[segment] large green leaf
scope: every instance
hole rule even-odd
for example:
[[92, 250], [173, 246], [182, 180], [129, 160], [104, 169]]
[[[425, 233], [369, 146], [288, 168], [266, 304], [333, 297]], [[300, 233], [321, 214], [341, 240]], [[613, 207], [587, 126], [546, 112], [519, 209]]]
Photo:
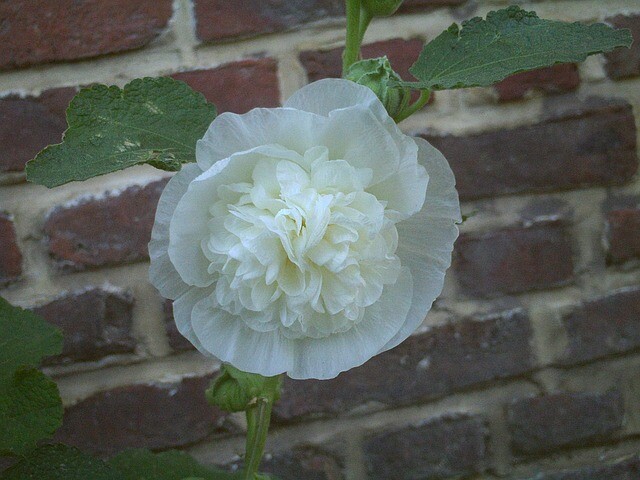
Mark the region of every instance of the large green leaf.
[[37, 449], [26, 458], [6, 471], [0, 476], [0, 480], [124, 480], [121, 474], [107, 465], [102, 461], [84, 454], [75, 448], [62, 445], [47, 445]]
[[526, 12], [515, 5], [502, 10], [490, 12], [485, 20], [477, 17], [463, 23], [461, 30], [456, 23], [424, 47], [416, 63], [409, 70], [420, 81], [416, 82], [400, 82], [401, 85], [422, 89], [438, 90], [491, 85], [512, 74], [560, 63], [584, 61], [588, 55], [610, 51], [618, 47], [629, 47], [633, 41], [629, 30], [616, 30], [603, 24], [588, 25], [539, 19], [534, 12]]
[[62, 348], [62, 335], [60, 331], [30, 311], [15, 307], [0, 297], [0, 330], [2, 334], [0, 341], [0, 433], [0, 453], [23, 454], [35, 446], [39, 440], [50, 437], [61, 424], [63, 411], [62, 403], [56, 385], [35, 368], [43, 357], [60, 353]]
[[167, 170], [179, 170], [182, 163], [195, 161], [195, 146], [215, 117], [216, 111], [214, 106], [206, 102], [205, 98], [182, 82], [165, 77], [136, 79], [122, 89], [112, 86], [97, 85], [81, 90], [71, 103], [67, 111], [68, 129], [65, 133], [63, 143], [47, 147], [26, 165], [27, 179], [32, 182], [52, 187], [76, 180], [82, 180], [145, 163]]
[[147, 450], [139, 449], [126, 451], [112, 458], [109, 463], [116, 470], [122, 474], [124, 480], [182, 480], [190, 477], [205, 480], [238, 480], [239, 476], [226, 472], [212, 469], [202, 466], [186, 453], [177, 451], [169, 451], [155, 454]]

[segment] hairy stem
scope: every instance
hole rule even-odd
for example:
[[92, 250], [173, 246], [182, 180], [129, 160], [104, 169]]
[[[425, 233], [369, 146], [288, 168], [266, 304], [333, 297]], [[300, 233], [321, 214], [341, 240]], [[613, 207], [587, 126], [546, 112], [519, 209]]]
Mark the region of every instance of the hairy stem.
[[361, 4], [360, 0], [346, 0], [346, 14], [347, 18], [346, 33], [346, 40], [345, 49], [343, 53], [343, 78], [350, 66], [359, 59], [361, 38], [360, 25]]

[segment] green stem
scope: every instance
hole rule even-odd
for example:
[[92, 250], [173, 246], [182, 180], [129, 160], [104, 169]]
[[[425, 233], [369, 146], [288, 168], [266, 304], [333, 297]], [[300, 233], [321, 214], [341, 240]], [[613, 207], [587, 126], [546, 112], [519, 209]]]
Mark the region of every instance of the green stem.
[[414, 103], [403, 109], [394, 117], [395, 122], [399, 123], [413, 114], [426, 105], [430, 98], [431, 94], [431, 90], [422, 90], [419, 97]]
[[360, 25], [360, 15], [361, 11], [360, 0], [346, 0], [346, 15], [347, 19], [346, 32], [346, 38], [345, 49], [343, 53], [343, 76], [344, 76], [349, 67], [358, 60], [360, 53], [360, 44], [361, 40]]
[[360, 45], [361, 45], [365, 35], [367, 29], [373, 17], [372, 17], [367, 9], [361, 7], [359, 22], [359, 41]]
[[280, 387], [280, 379], [278, 375], [275, 377], [270, 377], [265, 385], [265, 395], [256, 398], [255, 403], [249, 406], [246, 411], [247, 425], [247, 432], [245, 466], [243, 480], [255, 480], [262, 459], [267, 437], [272, 409]]

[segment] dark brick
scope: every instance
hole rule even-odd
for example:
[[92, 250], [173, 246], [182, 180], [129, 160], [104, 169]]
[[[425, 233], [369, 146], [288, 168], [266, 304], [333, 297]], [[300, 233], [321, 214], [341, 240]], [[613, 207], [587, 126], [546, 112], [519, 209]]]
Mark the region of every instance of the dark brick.
[[220, 432], [224, 430], [223, 424], [227, 414], [213, 408], [206, 401], [204, 391], [210, 383], [210, 377], [187, 378], [176, 384], [149, 384], [120, 387], [96, 394], [65, 410], [63, 425], [56, 433], [55, 440], [101, 456], [107, 456], [128, 448], [139, 448], [162, 449], [184, 446], [202, 440], [214, 432]]
[[64, 335], [64, 344], [62, 354], [45, 360], [44, 364], [56, 364], [68, 361], [82, 361], [97, 360], [105, 356], [115, 354], [131, 353], [135, 351], [136, 342], [131, 333], [133, 298], [130, 294], [112, 292], [95, 288], [84, 292], [68, 294], [54, 301], [33, 310], [62, 330]]
[[447, 157], [456, 176], [457, 187], [462, 201], [499, 195], [529, 192], [544, 192], [592, 186], [619, 185], [632, 179], [638, 167], [638, 158], [636, 150], [636, 128], [631, 106], [623, 101], [608, 101], [593, 99], [576, 104], [571, 100], [555, 97], [546, 118], [538, 124], [511, 129], [477, 134], [464, 137], [422, 135]]
[[53, 2], [48, 0], [12, 0], [0, 2], [0, 42], [3, 46], [0, 52], [0, 69], [8, 69], [42, 63], [66, 60], [74, 60], [138, 48], [147, 44], [162, 32], [172, 15], [172, 0], [140, 0], [133, 2], [129, 0], [57, 0]]
[[15, 227], [12, 219], [8, 214], [0, 212], [0, 288], [19, 279], [22, 274], [22, 255], [17, 243]]
[[568, 344], [560, 360], [563, 364], [571, 364], [584, 362], [610, 355], [623, 353], [640, 348], [640, 289], [634, 288], [620, 291], [587, 303], [566, 315], [562, 320], [568, 336]]
[[172, 75], [175, 79], [183, 81], [204, 95], [208, 101], [216, 105], [218, 112], [231, 111], [237, 113], [244, 113], [255, 107], [276, 107], [280, 105], [280, 94], [277, 73], [277, 62], [269, 57], [262, 59], [251, 59], [227, 64], [214, 69], [183, 72]]
[[[305, 480], [343, 480], [343, 463], [333, 455], [321, 449], [313, 447], [300, 447], [288, 452], [278, 453], [274, 455], [266, 455], [260, 466], [260, 472], [270, 474], [275, 476], [280, 480], [299, 480], [302, 478]], [[226, 467], [233, 471], [237, 471], [243, 468], [243, 462], [240, 461]]]
[[609, 53], [605, 54], [606, 60], [605, 68], [609, 77], [616, 80], [640, 75], [640, 15], [637, 14], [633, 15], [619, 15], [606, 19], [606, 22], [617, 28], [625, 28], [630, 29], [634, 40], [631, 48], [619, 48]]
[[400, 430], [380, 434], [365, 440], [364, 447], [366, 465], [370, 479], [399, 480], [422, 480], [466, 477], [484, 471], [488, 455], [487, 449], [488, 429], [482, 418], [474, 416], [457, 416], [440, 418], [416, 427], [407, 427]]
[[65, 109], [78, 89], [72, 88], [61, 88], [45, 91], [38, 97], [28, 97], [22, 98], [11, 96], [0, 99], [0, 145], [3, 153], [0, 159], [0, 172], [19, 172], [24, 170], [25, 163], [34, 157], [41, 150], [48, 145], [61, 142], [62, 134], [66, 128]]
[[559, 448], [574, 446], [583, 447], [605, 440], [621, 428], [623, 423], [624, 413], [623, 399], [619, 392], [613, 391], [604, 394], [590, 393], [563, 393], [516, 400], [507, 407], [508, 428], [511, 435], [513, 449], [517, 454], [532, 455], [554, 452]]
[[132, 186], [117, 194], [108, 194], [102, 198], [90, 198], [80, 201], [73, 205], [54, 208], [47, 217], [44, 226], [44, 232], [47, 236], [49, 253], [63, 270], [74, 271], [90, 268], [125, 264], [148, 259], [148, 244], [159, 197], [167, 181], [161, 180], [143, 186]]
[[620, 264], [633, 259], [640, 258], [640, 209], [636, 208], [621, 209], [608, 212], [606, 216], [606, 239], [608, 247], [608, 262], [612, 264]]
[[411, 337], [394, 349], [374, 357], [362, 366], [343, 373], [334, 379], [322, 381], [312, 380], [298, 381], [286, 379], [282, 398], [274, 407], [275, 419], [280, 422], [295, 420], [308, 415], [326, 415], [337, 414], [368, 402], [376, 402], [393, 406], [405, 405], [450, 394], [475, 385], [520, 374], [533, 368], [533, 356], [530, 345], [531, 333], [528, 317], [518, 310], [480, 320], [468, 319], [449, 325], [435, 327], [427, 333]]
[[227, 0], [195, 0], [196, 27], [198, 39], [205, 41], [223, 41], [241, 37], [251, 37], [263, 34], [290, 30], [311, 22], [325, 19], [329, 17], [339, 17], [344, 15], [344, 3], [340, 0], [291, 0], [284, 2], [280, 0], [235, 0], [231, 2]]
[[571, 243], [564, 226], [558, 222], [548, 222], [526, 227], [513, 228], [481, 234], [462, 234], [456, 243], [454, 258], [454, 267], [459, 284], [465, 293], [474, 296], [492, 296], [504, 293], [517, 293], [560, 286], [569, 283], [573, 277], [573, 267]]
[[547, 93], [564, 93], [577, 89], [580, 83], [580, 79], [577, 66], [576, 64], [561, 64], [550, 67], [543, 68], [510, 76], [504, 80], [494, 85], [494, 89], [497, 91], [499, 100], [504, 101], [509, 101], [521, 99], [528, 93], [533, 90], [537, 90]]
[[398, 13], [409, 13], [426, 10], [430, 10], [441, 7], [451, 7], [463, 5], [468, 0], [405, 0], [398, 11]]
[[[417, 58], [424, 43], [418, 39], [405, 40], [397, 38], [364, 45], [362, 49], [362, 58], [373, 58], [386, 55], [396, 72], [405, 79], [413, 79], [408, 70]], [[329, 49], [331, 50], [304, 51], [300, 53], [299, 57], [307, 73], [310, 82], [325, 78], [340, 78], [342, 73], [342, 55], [343, 47]]]
[[196, 349], [185, 337], [180, 334], [176, 326], [173, 314], [172, 301], [166, 299], [163, 303], [163, 308], [165, 324], [165, 329], [170, 347], [175, 351], [183, 351]]
[[637, 480], [640, 476], [640, 457], [634, 456], [619, 460], [612, 464], [604, 465], [600, 462], [595, 465], [587, 466], [577, 469], [566, 470], [555, 472], [541, 473], [527, 480]]

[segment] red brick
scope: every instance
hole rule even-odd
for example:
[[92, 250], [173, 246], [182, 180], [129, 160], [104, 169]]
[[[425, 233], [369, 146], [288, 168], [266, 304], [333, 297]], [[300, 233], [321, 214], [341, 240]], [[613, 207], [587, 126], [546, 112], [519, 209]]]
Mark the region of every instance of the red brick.
[[[637, 480], [640, 476], [640, 457], [636, 456], [623, 458], [613, 463], [603, 465], [601, 461], [596, 464], [575, 469], [554, 472], [540, 473], [534, 477], [537, 480]], [[528, 480], [534, 480], [532, 477]]]
[[[408, 70], [416, 60], [424, 43], [418, 39], [405, 40], [397, 38], [364, 45], [362, 49], [363, 58], [373, 58], [386, 55], [395, 71], [404, 79], [413, 79]], [[338, 47], [330, 50], [304, 51], [300, 53], [299, 57], [307, 73], [310, 82], [325, 78], [340, 78], [342, 73], [342, 55], [343, 47]]]
[[173, 313], [172, 300], [165, 300], [163, 303], [163, 308], [165, 324], [165, 329], [170, 347], [175, 351], [183, 351], [196, 349], [185, 337], [180, 334], [175, 323]]
[[340, 0], [290, 0], [285, 2], [280, 0], [195, 0], [196, 29], [198, 38], [204, 41], [223, 41], [235, 38], [250, 37], [270, 33], [290, 30], [311, 22], [325, 19], [329, 17], [339, 17], [344, 15], [344, 2]]
[[211, 434], [225, 430], [223, 424], [226, 414], [210, 406], [206, 401], [204, 391], [210, 383], [210, 377], [187, 378], [176, 384], [149, 384], [120, 387], [96, 394], [65, 410], [62, 427], [56, 432], [55, 440], [101, 456], [107, 456], [128, 448], [139, 448], [162, 449], [184, 446], [204, 439]]
[[183, 81], [197, 91], [203, 94], [209, 102], [215, 104], [219, 113], [227, 111], [238, 113], [244, 113], [255, 107], [276, 107], [280, 105], [280, 94], [277, 73], [277, 61], [268, 57], [263, 59], [251, 59], [227, 64], [214, 69], [183, 72], [172, 75], [175, 79]]
[[617, 28], [625, 28], [630, 29], [634, 40], [631, 48], [619, 48], [609, 53], [605, 54], [606, 60], [605, 68], [609, 77], [616, 80], [640, 75], [640, 15], [619, 15], [607, 19], [606, 22]]
[[483, 318], [471, 318], [449, 325], [434, 327], [429, 332], [411, 337], [394, 349], [374, 357], [362, 366], [340, 374], [336, 379], [322, 381], [312, 380], [299, 381], [286, 379], [281, 400], [273, 407], [276, 421], [285, 422], [299, 419], [308, 415], [321, 416], [338, 414], [368, 402], [381, 403], [390, 406], [406, 405], [443, 396], [492, 381], [521, 374], [533, 368], [533, 354], [530, 346], [531, 332], [528, 318], [521, 310]]
[[369, 479], [376, 480], [432, 479], [459, 478], [481, 473], [485, 470], [488, 460], [488, 429], [482, 417], [461, 415], [452, 417], [445, 417], [430, 421], [419, 426], [412, 426], [389, 432], [385, 432], [366, 439], [364, 444], [365, 460]]
[[555, 97], [549, 111], [541, 122], [534, 125], [471, 135], [465, 137], [422, 135], [447, 157], [456, 176], [457, 186], [461, 199], [466, 200], [516, 193], [553, 191], [592, 186], [621, 185], [631, 180], [638, 168], [638, 158], [636, 150], [636, 126], [631, 106], [625, 101], [592, 99], [577, 104], [574, 100]]
[[562, 64], [521, 73], [511, 76], [493, 86], [497, 92], [499, 100], [504, 101], [510, 101], [524, 98], [526, 94], [533, 90], [537, 90], [547, 93], [565, 93], [577, 89], [580, 83], [580, 79], [577, 66], [576, 64]]
[[0, 288], [19, 279], [22, 274], [22, 255], [17, 243], [16, 233], [12, 218], [8, 214], [0, 212]]
[[590, 393], [563, 393], [516, 400], [507, 407], [507, 419], [514, 452], [523, 455], [533, 455], [554, 452], [563, 447], [590, 445], [605, 440], [621, 428], [624, 417], [623, 399], [619, 392], [612, 391], [604, 394]]
[[586, 303], [565, 315], [562, 320], [568, 336], [568, 344], [560, 360], [564, 364], [571, 364], [580, 363], [611, 355], [624, 353], [640, 348], [640, 288], [636, 287], [619, 291]]
[[72, 88], [60, 88], [45, 91], [38, 97], [28, 97], [22, 98], [11, 96], [0, 99], [0, 146], [4, 154], [0, 157], [0, 172], [16, 172], [23, 171], [25, 163], [34, 157], [41, 150], [50, 144], [60, 143], [62, 139], [62, 134], [66, 128], [65, 109], [78, 89]]
[[614, 264], [620, 264], [630, 260], [640, 258], [640, 209], [635, 208], [631, 209], [621, 209], [608, 212], [606, 216], [606, 242], [608, 246], [608, 262]]
[[462, 234], [456, 243], [454, 257], [454, 267], [458, 281], [464, 293], [474, 296], [491, 296], [507, 293], [517, 293], [560, 286], [571, 282], [573, 278], [573, 265], [571, 243], [564, 226], [558, 222], [547, 222], [527, 227], [513, 228], [481, 234]]
[[172, 0], [140, 0], [133, 2], [129, 0], [55, 0], [12, 0], [0, 3], [0, 17], [3, 27], [0, 31], [0, 44], [4, 45], [0, 52], [0, 69], [8, 69], [50, 62], [79, 59], [139, 48], [147, 44], [162, 32], [172, 14]]
[[68, 294], [33, 310], [38, 314], [62, 330], [64, 337], [64, 344], [62, 354], [45, 360], [45, 364], [55, 364], [72, 361], [80, 361], [97, 360], [105, 356], [115, 354], [131, 353], [135, 351], [136, 342], [132, 335], [132, 311], [134, 300], [130, 294], [110, 291], [94, 288], [84, 292]]
[[43, 230], [47, 237], [49, 253], [55, 260], [57, 266], [64, 270], [73, 271], [91, 268], [124, 264], [148, 259], [148, 244], [159, 197], [167, 181], [161, 180], [143, 186], [133, 186], [119, 193], [109, 194], [101, 198], [90, 197], [79, 201], [73, 205], [55, 208], [46, 218]]

